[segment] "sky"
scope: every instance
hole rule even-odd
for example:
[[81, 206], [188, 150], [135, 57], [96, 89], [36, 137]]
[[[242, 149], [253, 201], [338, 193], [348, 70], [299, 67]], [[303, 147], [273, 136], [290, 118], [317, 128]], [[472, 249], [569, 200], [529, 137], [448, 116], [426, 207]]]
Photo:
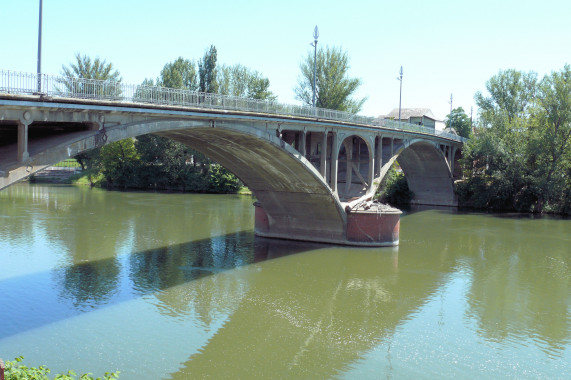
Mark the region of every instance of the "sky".
[[[571, 63], [571, 2], [564, 0], [527, 1], [497, 0], [464, 1], [460, 0], [326, 1], [219, 0], [213, 1], [167, 0], [43, 0], [42, 73], [60, 75], [63, 66], [74, 62], [76, 53], [100, 58], [112, 63], [121, 74], [124, 83], [140, 84], [145, 78], [156, 78], [165, 64], [181, 57], [198, 61], [212, 44], [216, 46], [219, 64], [241, 64], [259, 72], [270, 80], [270, 89], [282, 103], [299, 104], [294, 92], [300, 75], [300, 62], [312, 52], [313, 30], [317, 24], [319, 31], [318, 46], [341, 47], [350, 57], [349, 77], [361, 78], [362, 84], [354, 96], [367, 99], [360, 113], [367, 116], [385, 115], [399, 106], [399, 69], [403, 67], [402, 92], [402, 108], [430, 108], [437, 118], [444, 119], [449, 112], [451, 94], [453, 108], [462, 107], [470, 115], [471, 106], [476, 117], [474, 95], [478, 90], [486, 94], [486, 81], [501, 70], [512, 69], [536, 72], [540, 78]], [[0, 70], [37, 72], [39, 0], [0, 0]]]

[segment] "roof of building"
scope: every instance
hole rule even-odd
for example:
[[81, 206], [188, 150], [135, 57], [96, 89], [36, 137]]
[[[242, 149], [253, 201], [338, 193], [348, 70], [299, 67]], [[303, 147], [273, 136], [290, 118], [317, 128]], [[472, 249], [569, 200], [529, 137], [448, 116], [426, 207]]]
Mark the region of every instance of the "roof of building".
[[[401, 120], [407, 120], [412, 117], [425, 117], [434, 120], [438, 120], [433, 114], [431, 110], [427, 108], [401, 108]], [[398, 120], [399, 114], [399, 109], [395, 107], [389, 114], [384, 117]]]

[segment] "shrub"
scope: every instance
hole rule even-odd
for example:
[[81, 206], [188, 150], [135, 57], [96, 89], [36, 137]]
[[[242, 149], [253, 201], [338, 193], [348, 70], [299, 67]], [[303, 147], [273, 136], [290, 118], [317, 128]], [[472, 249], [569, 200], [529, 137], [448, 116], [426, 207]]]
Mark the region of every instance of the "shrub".
[[[5, 380], [50, 380], [49, 374], [51, 373], [51, 370], [45, 366], [35, 367], [29, 367], [23, 364], [23, 356], [19, 356], [12, 361], [7, 361], [5, 364]], [[110, 380], [119, 378], [119, 372], [107, 372], [101, 377], [93, 377], [91, 373], [86, 373], [78, 376], [74, 371], [70, 370], [65, 374], [58, 374], [53, 377], [54, 380]]]

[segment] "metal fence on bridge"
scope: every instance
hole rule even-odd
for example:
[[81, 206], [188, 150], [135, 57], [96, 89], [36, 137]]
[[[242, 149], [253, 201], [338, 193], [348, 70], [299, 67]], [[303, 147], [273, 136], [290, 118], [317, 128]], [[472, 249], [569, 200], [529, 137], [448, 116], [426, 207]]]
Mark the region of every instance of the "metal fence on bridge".
[[9, 71], [0, 70], [0, 93], [34, 95], [41, 95], [64, 98], [81, 99], [175, 106], [261, 113], [277, 115], [313, 118], [389, 128], [390, 129], [417, 132], [438, 136], [457, 141], [465, 142], [467, 139], [454, 134], [436, 130], [425, 126], [390, 120], [386, 120], [363, 116], [341, 111], [318, 108], [302, 105], [292, 105], [279, 103], [274, 101], [260, 100], [157, 86], [150, 86], [126, 84], [120, 82], [67, 77]]

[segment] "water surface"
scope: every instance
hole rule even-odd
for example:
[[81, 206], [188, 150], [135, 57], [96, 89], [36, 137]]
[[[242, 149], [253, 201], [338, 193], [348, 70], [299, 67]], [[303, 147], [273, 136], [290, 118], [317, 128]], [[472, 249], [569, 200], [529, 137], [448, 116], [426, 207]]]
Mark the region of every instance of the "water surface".
[[571, 220], [456, 213], [439, 209], [410, 213], [401, 218], [400, 247], [394, 248], [362, 249], [254, 238], [252, 198], [243, 196], [112, 192], [76, 187], [19, 184], [0, 192], [0, 357], [10, 359], [23, 354], [30, 365], [44, 364], [59, 373], [72, 368], [79, 372], [121, 371], [121, 379], [252, 378], [326, 378], [351, 379], [408, 378], [434, 379], [511, 378], [571, 378]]

